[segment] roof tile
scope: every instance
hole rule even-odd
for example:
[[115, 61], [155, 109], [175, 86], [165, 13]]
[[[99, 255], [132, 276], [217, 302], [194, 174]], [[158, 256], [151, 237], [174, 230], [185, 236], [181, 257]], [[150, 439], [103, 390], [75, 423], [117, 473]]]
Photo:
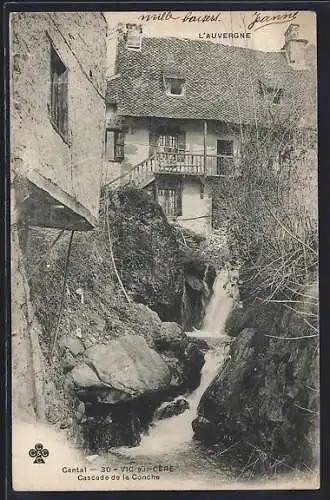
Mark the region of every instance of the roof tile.
[[[246, 124], [257, 119], [262, 122], [267, 121], [267, 110], [269, 106], [260, 92], [259, 81], [270, 87], [283, 89], [283, 98], [280, 104], [274, 104], [278, 116], [286, 119], [293, 110], [300, 110], [303, 115], [308, 117], [309, 126], [315, 127], [316, 113], [316, 88], [315, 69], [293, 70], [288, 63], [284, 52], [264, 52], [245, 48], [228, 46], [209, 41], [173, 38], [143, 38], [141, 51], [133, 51], [126, 48], [123, 41], [118, 42], [117, 70], [121, 76], [108, 82], [106, 98], [108, 104], [117, 103], [119, 115], [129, 116], [219, 120], [225, 122]], [[172, 71], [184, 76], [186, 80], [185, 96], [170, 96], [164, 91], [163, 74]]]

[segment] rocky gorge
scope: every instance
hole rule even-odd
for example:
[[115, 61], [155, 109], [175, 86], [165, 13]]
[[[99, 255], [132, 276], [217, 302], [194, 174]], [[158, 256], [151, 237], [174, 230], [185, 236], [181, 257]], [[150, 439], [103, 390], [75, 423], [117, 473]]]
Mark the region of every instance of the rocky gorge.
[[[221, 249], [215, 231], [207, 243], [200, 237], [169, 224], [160, 207], [145, 192], [131, 188], [121, 188], [112, 192], [102, 203], [100, 229], [87, 233], [61, 234], [47, 229], [33, 228], [20, 235], [34, 311], [41, 327], [39, 337], [43, 360], [45, 407], [45, 418], [56, 428], [65, 430], [70, 440], [87, 453], [106, 455], [110, 450], [126, 448], [129, 457], [174, 445], [179, 460], [191, 460], [191, 468], [195, 471], [194, 453], [204, 462], [209, 452], [214, 458], [225, 452], [225, 463], [237, 463], [243, 477], [293, 470], [298, 466], [314, 467], [316, 458], [318, 386], [316, 326], [318, 287], [301, 287], [297, 293], [311, 297], [309, 302], [301, 302], [301, 314], [288, 310], [281, 302], [259, 304], [252, 300], [251, 273], [244, 265], [240, 270], [240, 301], [235, 301], [226, 293], [227, 279], [219, 273], [228, 259], [228, 248]], [[207, 459], [210, 475], [217, 472]], [[306, 323], [304, 315], [314, 318]]]
[[[317, 317], [318, 284], [315, 280], [311, 285], [301, 287], [299, 293], [309, 297], [309, 302], [301, 302], [296, 311], [285, 307], [285, 301], [266, 304], [248, 304], [241, 309], [233, 309], [226, 323], [226, 332], [233, 338], [228, 357], [201, 398], [196, 417], [192, 423], [196, 439], [206, 443], [211, 447], [215, 444], [223, 449], [229, 448], [231, 455], [240, 461], [246, 475], [275, 474], [280, 471], [287, 473], [299, 469], [309, 472], [318, 466], [319, 434], [319, 404], [318, 391], [319, 379]], [[248, 284], [239, 287], [244, 291]]]
[[191, 339], [186, 336], [182, 325], [188, 323], [197, 327], [202, 318], [205, 299], [210, 290], [215, 272], [197, 251], [179, 243], [176, 229], [169, 225], [160, 207], [143, 192], [129, 188], [116, 191], [109, 199], [103, 214], [104, 226], [95, 232], [73, 234], [70, 254], [68, 258], [69, 234], [64, 234], [53, 244], [58, 232], [46, 229], [31, 229], [27, 235], [20, 233], [34, 309], [41, 326], [41, 346], [45, 375], [43, 383], [46, 401], [46, 418], [53, 424], [67, 431], [73, 440], [91, 452], [101, 452], [113, 446], [136, 445], [152, 420], [154, 411], [162, 402], [193, 390], [198, 386], [204, 361], [205, 344], [197, 339]]

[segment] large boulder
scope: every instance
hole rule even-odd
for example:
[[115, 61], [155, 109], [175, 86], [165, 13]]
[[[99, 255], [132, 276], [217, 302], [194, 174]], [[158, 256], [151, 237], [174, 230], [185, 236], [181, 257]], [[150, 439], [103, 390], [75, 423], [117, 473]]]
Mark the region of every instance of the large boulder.
[[69, 376], [73, 382], [78, 396], [81, 400], [87, 401], [91, 401], [94, 403], [106, 403], [110, 405], [113, 405], [117, 403], [131, 399], [131, 395], [124, 391], [116, 389], [100, 380], [96, 372], [89, 366], [85, 362], [81, 362], [80, 364], [74, 367]]
[[196, 437], [206, 441], [212, 440], [216, 442], [220, 440], [226, 441], [227, 434], [230, 442], [234, 439], [237, 434], [245, 433], [251, 421], [249, 405], [242, 407], [242, 400], [248, 394], [251, 401], [253, 400], [250, 393], [251, 385], [256, 383], [258, 364], [255, 347], [256, 333], [255, 329], [245, 328], [231, 345], [230, 355], [227, 359], [222, 369], [215, 377], [213, 381], [202, 396], [198, 409], [198, 416], [193, 422], [193, 427]]
[[159, 354], [148, 346], [144, 338], [140, 336], [127, 335], [111, 341], [107, 344], [98, 344], [86, 350], [84, 357], [85, 362], [95, 373], [101, 382], [114, 389], [122, 392], [131, 398], [136, 398], [146, 394], [164, 390], [169, 386], [171, 377], [170, 370]]
[[108, 386], [102, 382], [99, 378], [95, 371], [91, 368], [84, 362], [73, 368], [71, 372], [71, 376], [76, 387], [83, 390], [93, 389], [94, 388], [103, 389]]
[[[316, 387], [314, 373], [316, 364], [313, 354], [317, 346], [314, 337], [296, 340], [287, 338], [292, 331], [299, 331], [290, 318], [286, 322], [287, 334], [284, 329], [274, 337], [252, 328], [245, 328], [233, 341], [230, 348], [230, 354], [224, 364], [202, 396], [198, 408], [198, 416], [193, 422], [193, 428], [196, 438], [202, 441], [215, 443], [226, 448], [230, 446], [235, 454], [239, 452], [244, 462], [251, 452], [257, 453], [255, 459], [261, 458], [255, 450], [263, 450], [267, 453], [260, 462], [260, 467], [271, 467], [276, 460], [282, 460], [291, 466], [301, 462], [313, 466], [314, 452], [306, 436], [306, 430], [314, 429], [318, 410], [316, 392], [305, 387]], [[301, 320], [295, 315], [295, 321]]]
[[183, 291], [183, 269], [179, 242], [177, 234], [173, 226], [169, 224], [160, 205], [151, 198], [144, 190], [131, 187], [124, 187], [109, 193], [108, 215], [113, 245], [113, 250], [118, 267], [121, 271], [121, 278], [129, 294], [133, 297], [134, 301], [147, 305], [152, 309], [157, 312], [162, 320], [170, 320], [181, 321], [181, 299]]

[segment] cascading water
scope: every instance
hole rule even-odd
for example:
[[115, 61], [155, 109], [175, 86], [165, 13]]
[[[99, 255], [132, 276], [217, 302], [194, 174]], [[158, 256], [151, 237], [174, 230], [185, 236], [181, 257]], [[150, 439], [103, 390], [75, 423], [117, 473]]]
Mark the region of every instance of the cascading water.
[[233, 305], [233, 298], [226, 292], [228, 284], [227, 271], [224, 269], [218, 273], [213, 285], [213, 294], [206, 310], [205, 316], [202, 328], [202, 330], [199, 335], [218, 338], [224, 330], [226, 320], [230, 312]]
[[157, 420], [152, 427], [147, 435], [143, 436], [140, 445], [134, 448], [121, 448], [119, 451], [131, 457], [144, 456], [152, 456], [180, 451], [180, 454], [186, 448], [191, 446], [193, 436], [192, 421], [196, 416], [198, 404], [202, 395], [216, 374], [224, 360], [226, 353], [227, 337], [222, 334], [226, 319], [233, 305], [233, 299], [226, 293], [227, 275], [225, 271], [220, 271], [215, 280], [213, 287], [213, 294], [207, 307], [203, 326], [202, 330], [186, 333], [190, 337], [203, 338], [209, 343], [210, 347], [205, 356], [205, 362], [201, 376], [201, 381], [199, 387], [186, 398], [189, 404], [189, 408], [181, 414], [161, 420]]

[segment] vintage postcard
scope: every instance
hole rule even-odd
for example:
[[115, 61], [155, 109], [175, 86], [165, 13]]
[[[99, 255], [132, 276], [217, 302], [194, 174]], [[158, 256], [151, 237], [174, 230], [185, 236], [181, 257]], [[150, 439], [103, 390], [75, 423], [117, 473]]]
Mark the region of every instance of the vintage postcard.
[[10, 19], [11, 251], [12, 394], [12, 489], [21, 491], [319, 489], [319, 372], [316, 13], [309, 11], [232, 11], [92, 12], [11, 12]]

